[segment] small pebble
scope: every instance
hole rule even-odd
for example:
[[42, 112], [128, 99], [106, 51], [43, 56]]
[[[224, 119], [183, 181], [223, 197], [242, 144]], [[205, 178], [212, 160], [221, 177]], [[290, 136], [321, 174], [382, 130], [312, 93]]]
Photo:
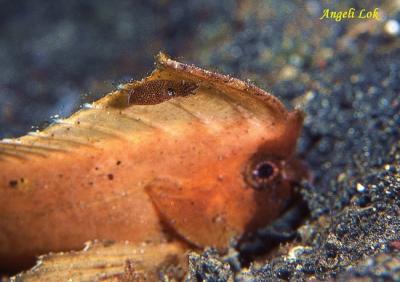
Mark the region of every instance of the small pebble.
[[385, 32], [390, 35], [395, 36], [399, 34], [400, 32], [400, 26], [399, 22], [393, 19], [389, 20], [385, 23], [384, 28]]
[[364, 187], [361, 183], [357, 183], [356, 187], [357, 191], [361, 193], [365, 191], [366, 190], [365, 185]]

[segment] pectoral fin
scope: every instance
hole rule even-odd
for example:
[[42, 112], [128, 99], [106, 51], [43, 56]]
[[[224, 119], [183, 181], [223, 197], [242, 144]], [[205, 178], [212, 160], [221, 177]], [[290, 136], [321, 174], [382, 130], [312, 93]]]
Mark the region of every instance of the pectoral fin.
[[21, 273], [14, 277], [16, 281], [28, 281], [33, 282], [38, 281], [158, 281], [161, 276], [180, 281], [183, 277], [187, 265], [185, 261], [185, 248], [180, 244], [175, 242], [159, 244], [132, 244], [124, 242], [106, 243], [108, 242], [88, 242], [84, 250], [76, 252], [72, 251], [45, 255], [40, 257], [36, 266], [27, 272]]
[[168, 179], [158, 179], [151, 182], [146, 188], [147, 191], [165, 224], [190, 243], [199, 247], [211, 246], [219, 248], [225, 248], [229, 246], [229, 241], [233, 236], [235, 232], [228, 227], [226, 220], [227, 215], [224, 209], [224, 199], [217, 193], [211, 189], [199, 187], [191, 188], [181, 186], [177, 183]]

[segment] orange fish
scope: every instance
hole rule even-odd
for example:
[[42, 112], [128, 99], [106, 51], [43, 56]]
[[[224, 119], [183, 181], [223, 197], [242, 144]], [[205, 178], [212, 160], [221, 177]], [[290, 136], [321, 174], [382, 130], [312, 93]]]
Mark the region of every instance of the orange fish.
[[225, 75], [215, 73], [178, 62], [161, 53], [157, 58], [157, 68], [150, 76], [140, 81], [126, 84], [66, 119], [59, 120], [45, 130], [18, 138], [0, 140], [0, 265], [2, 271], [19, 269], [39, 255], [44, 253], [81, 249], [85, 241], [97, 239], [101, 240], [128, 241], [132, 244], [149, 243], [164, 249], [166, 244], [179, 244], [178, 253], [191, 249], [212, 246], [222, 250], [227, 248], [232, 240], [240, 238], [277, 218], [288, 205], [293, 195], [293, 182], [300, 178], [293, 152], [302, 127], [302, 113], [296, 110], [289, 112], [278, 99], [255, 86]]

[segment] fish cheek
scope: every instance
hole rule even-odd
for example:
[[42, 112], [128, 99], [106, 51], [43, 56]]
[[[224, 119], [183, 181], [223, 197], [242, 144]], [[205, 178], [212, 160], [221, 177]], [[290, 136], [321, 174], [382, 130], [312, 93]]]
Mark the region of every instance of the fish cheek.
[[283, 180], [271, 187], [264, 190], [253, 190], [253, 199], [255, 210], [252, 218], [246, 227], [246, 232], [251, 232], [256, 230], [259, 228], [264, 227], [273, 221], [280, 216], [285, 209], [289, 206], [293, 199], [293, 195], [294, 193], [292, 183], [285, 180]]
[[198, 187], [193, 188], [183, 187], [171, 180], [167, 179], [156, 179], [146, 186], [146, 190], [157, 210], [163, 223], [179, 236], [188, 242], [198, 247], [212, 246], [218, 248], [225, 248], [229, 242], [232, 235], [223, 219], [223, 213], [224, 211], [223, 202], [219, 195], [214, 192], [210, 189]]
[[245, 233], [251, 232], [270, 223], [280, 215], [288, 206], [291, 202], [293, 197], [293, 182], [285, 177], [286, 168], [282, 165], [283, 161], [279, 158], [272, 155], [270, 151], [259, 150], [248, 159], [242, 169], [243, 188], [246, 194], [247, 203], [248, 209], [252, 213], [248, 215], [248, 223], [245, 228]]

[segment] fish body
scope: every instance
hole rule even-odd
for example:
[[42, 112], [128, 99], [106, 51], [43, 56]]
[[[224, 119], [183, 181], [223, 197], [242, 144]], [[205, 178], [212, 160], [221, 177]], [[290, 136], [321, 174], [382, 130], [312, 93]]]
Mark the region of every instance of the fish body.
[[302, 124], [302, 114], [298, 111], [289, 112], [276, 98], [256, 87], [236, 79], [177, 62], [160, 53], [157, 61], [158, 67], [149, 77], [141, 81], [128, 84], [68, 118], [57, 122], [41, 132], [0, 142], [0, 264], [3, 270], [17, 269], [33, 260], [35, 256], [46, 253], [81, 249], [85, 241], [96, 240], [128, 241], [133, 244], [179, 242], [182, 250], [212, 246], [225, 250], [233, 238], [238, 239], [275, 219], [287, 206], [293, 195], [292, 181], [297, 180], [293, 155]]

